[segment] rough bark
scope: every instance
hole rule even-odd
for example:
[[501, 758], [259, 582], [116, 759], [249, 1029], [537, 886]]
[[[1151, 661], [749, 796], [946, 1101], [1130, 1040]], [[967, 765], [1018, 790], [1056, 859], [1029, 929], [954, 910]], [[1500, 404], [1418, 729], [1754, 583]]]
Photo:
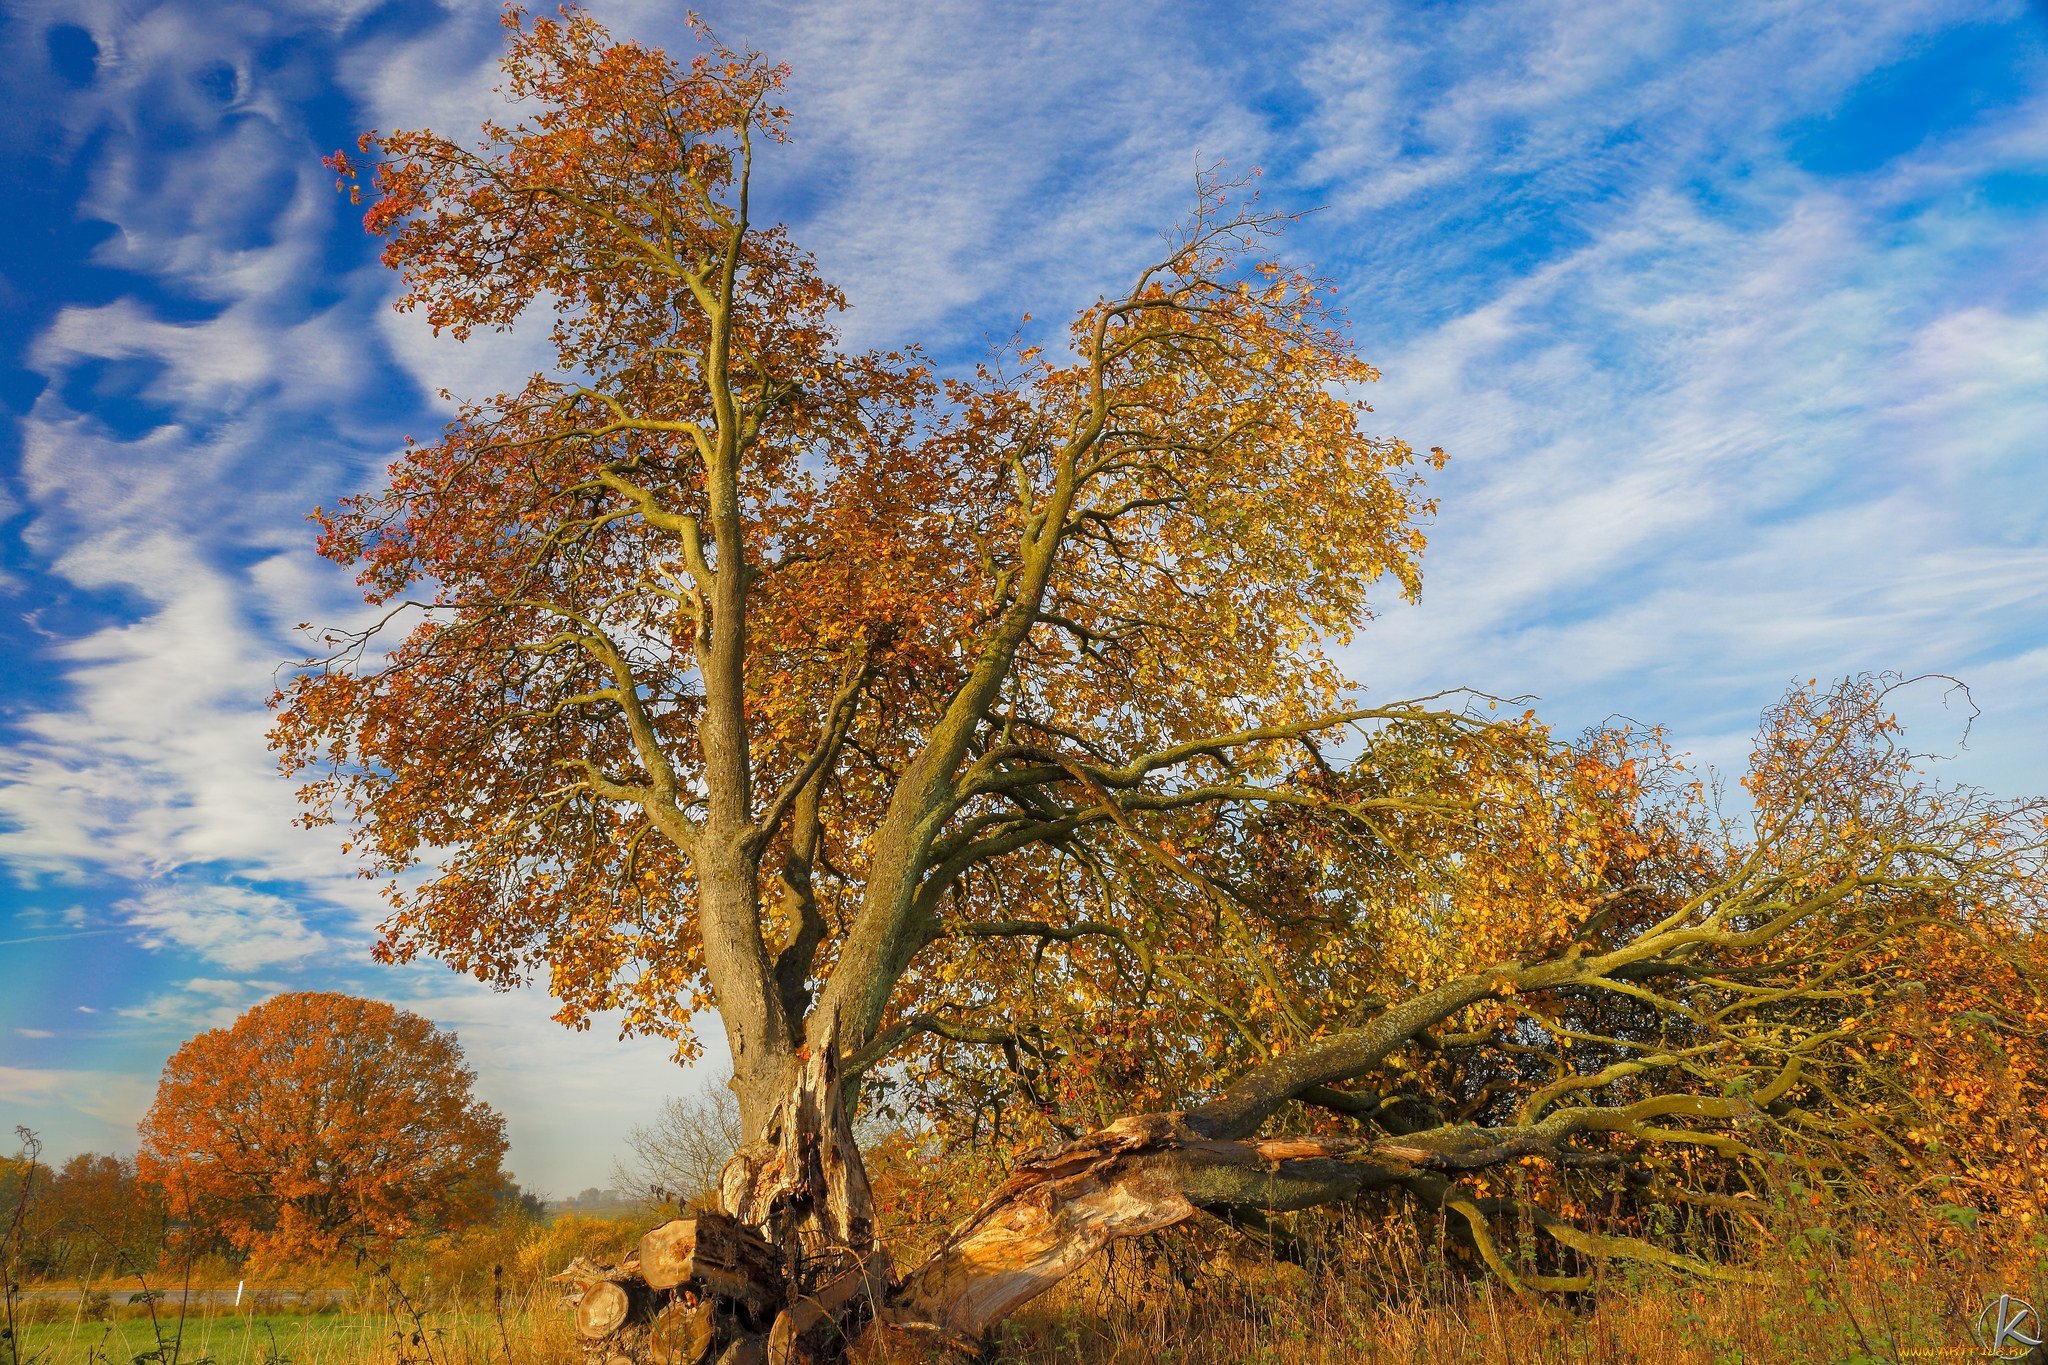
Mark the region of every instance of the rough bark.
[[[763, 1135], [734, 1156], [721, 1177], [721, 1204], [740, 1222], [763, 1231], [787, 1258], [785, 1279], [794, 1286], [818, 1278], [823, 1260], [859, 1261], [872, 1249], [874, 1235], [871, 1197], [863, 1161], [853, 1134], [843, 1091], [837, 1028], [829, 1027], [798, 1056], [790, 1084], [766, 1121]], [[847, 1269], [844, 1263], [829, 1266], [828, 1274]]]
[[1325, 1139], [1237, 1141], [1204, 1137], [1180, 1113], [1133, 1116], [1079, 1140], [1032, 1155], [905, 1282], [898, 1297], [902, 1312], [965, 1338], [976, 1338], [1016, 1308], [1057, 1283], [1114, 1240], [1155, 1232], [1187, 1220], [1203, 1209], [1244, 1208], [1287, 1210], [1354, 1195], [1367, 1188], [1397, 1182], [1410, 1162], [1427, 1154]]
[[733, 1067], [733, 1087], [739, 1103], [743, 1131], [749, 1143], [762, 1140], [778, 1098], [786, 1087], [794, 1040], [759, 930], [760, 908], [755, 889], [756, 868], [738, 847], [740, 834], [722, 831], [720, 840], [706, 839], [707, 850], [697, 859], [707, 973], [715, 985]]

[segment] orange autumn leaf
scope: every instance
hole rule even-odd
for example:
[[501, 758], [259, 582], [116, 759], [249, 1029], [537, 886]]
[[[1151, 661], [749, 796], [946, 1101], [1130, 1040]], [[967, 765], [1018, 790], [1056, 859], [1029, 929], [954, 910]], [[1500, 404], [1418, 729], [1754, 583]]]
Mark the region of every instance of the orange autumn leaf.
[[175, 1216], [250, 1253], [259, 1266], [309, 1261], [386, 1244], [400, 1236], [458, 1225], [488, 1213], [507, 1186], [499, 1165], [507, 1145], [502, 1118], [470, 1092], [473, 1079], [454, 1037], [422, 1018], [384, 1003], [333, 993], [282, 994], [248, 1011], [229, 1027], [201, 1032], [171, 1056], [141, 1130], [139, 1177], [164, 1191]]

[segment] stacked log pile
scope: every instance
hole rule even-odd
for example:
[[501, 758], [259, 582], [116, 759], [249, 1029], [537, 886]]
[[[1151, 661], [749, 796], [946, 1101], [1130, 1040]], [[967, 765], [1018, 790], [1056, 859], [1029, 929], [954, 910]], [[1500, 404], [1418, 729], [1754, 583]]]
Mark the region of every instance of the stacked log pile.
[[586, 1360], [611, 1365], [702, 1365], [721, 1359], [733, 1344], [761, 1340], [783, 1309], [782, 1269], [772, 1248], [758, 1234], [722, 1214], [708, 1213], [669, 1222], [646, 1233], [636, 1253], [615, 1266], [599, 1266], [579, 1257], [551, 1280], [565, 1286]]
[[[844, 1350], [849, 1335], [874, 1321], [894, 1286], [887, 1256], [878, 1253], [863, 1263], [787, 1268], [772, 1246], [756, 1232], [722, 1213], [704, 1213], [663, 1224], [644, 1235], [636, 1253], [615, 1266], [600, 1266], [580, 1257], [551, 1280], [565, 1287], [587, 1365], [763, 1365], [834, 1358]], [[793, 1282], [802, 1287], [793, 1293], [784, 1287]]]

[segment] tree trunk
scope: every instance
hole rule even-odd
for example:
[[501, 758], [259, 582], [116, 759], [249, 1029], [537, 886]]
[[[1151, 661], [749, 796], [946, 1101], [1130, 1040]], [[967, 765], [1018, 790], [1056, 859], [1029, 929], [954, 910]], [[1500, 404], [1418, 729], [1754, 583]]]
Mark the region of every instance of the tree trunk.
[[876, 1249], [869, 1182], [844, 1104], [836, 1029], [829, 1030], [793, 1060], [783, 1094], [767, 1113], [760, 1137], [736, 1153], [723, 1171], [720, 1193], [726, 1212], [672, 1221], [645, 1234], [635, 1257], [614, 1268], [575, 1264], [556, 1279], [579, 1287], [579, 1326], [593, 1350], [622, 1350], [661, 1359], [758, 1358], [782, 1364], [835, 1358], [884, 1305], [896, 1285], [887, 1258]]
[[827, 1279], [865, 1258], [873, 1249], [874, 1231], [870, 1191], [863, 1162], [844, 1103], [837, 1026], [829, 1026], [797, 1055], [784, 1095], [769, 1114], [760, 1139], [750, 1143], [730, 1160], [721, 1176], [721, 1204], [735, 1219], [759, 1230], [792, 1260], [787, 1271], [791, 1284]]
[[1369, 1143], [1347, 1138], [1228, 1139], [1206, 1136], [1180, 1112], [1129, 1117], [1085, 1137], [1025, 1156], [1011, 1175], [902, 1285], [895, 1299], [898, 1316], [929, 1324], [956, 1339], [977, 1339], [1010, 1312], [1065, 1278], [1110, 1242], [1172, 1227], [1204, 1209], [1286, 1211], [1355, 1197], [1363, 1191], [1407, 1181], [1438, 1156], [1384, 1141]]

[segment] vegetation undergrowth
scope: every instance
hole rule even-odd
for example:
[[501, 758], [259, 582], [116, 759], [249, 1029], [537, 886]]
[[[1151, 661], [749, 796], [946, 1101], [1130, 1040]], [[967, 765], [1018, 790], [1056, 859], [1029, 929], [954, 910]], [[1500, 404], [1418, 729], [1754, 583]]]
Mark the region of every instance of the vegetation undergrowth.
[[[1590, 1293], [1519, 1297], [1479, 1266], [1452, 1226], [1391, 1209], [1322, 1210], [1246, 1227], [1212, 1220], [1123, 1244], [1014, 1316], [992, 1338], [987, 1360], [1017, 1365], [1094, 1362], [1194, 1365], [1359, 1361], [1586, 1362], [1889, 1361], [1984, 1358], [1972, 1335], [1979, 1312], [2001, 1293], [2048, 1305], [2048, 1239], [2019, 1216], [1982, 1216], [1963, 1202], [1929, 1206], [1897, 1194], [1810, 1191], [1791, 1181], [1742, 1220], [1739, 1242], [1690, 1247], [1756, 1273], [1756, 1283], [1708, 1283], [1622, 1262], [1608, 1263]], [[16, 1300], [18, 1338], [4, 1365], [344, 1365], [530, 1365], [579, 1359], [579, 1342], [548, 1276], [577, 1255], [617, 1259], [660, 1210], [622, 1218], [506, 1216], [462, 1231], [409, 1239], [384, 1258], [290, 1263], [260, 1275], [220, 1253], [188, 1258], [168, 1242], [125, 1270], [27, 1277]], [[1001, 1161], [989, 1153], [939, 1153], [895, 1138], [877, 1145], [878, 1201], [902, 1246], [936, 1239]]]

